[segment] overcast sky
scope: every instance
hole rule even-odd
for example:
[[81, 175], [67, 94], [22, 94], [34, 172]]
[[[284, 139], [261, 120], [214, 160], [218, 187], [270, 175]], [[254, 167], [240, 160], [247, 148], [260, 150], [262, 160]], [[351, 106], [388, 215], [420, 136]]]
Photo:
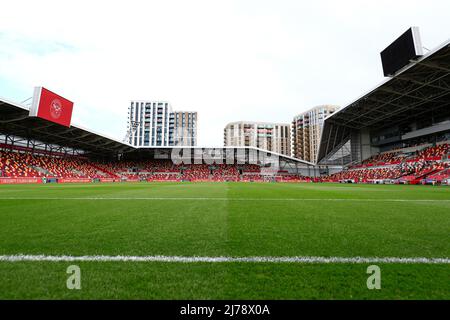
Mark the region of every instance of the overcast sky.
[[199, 113], [198, 131], [199, 145], [218, 146], [223, 145], [223, 128], [228, 122], [245, 120], [289, 123], [296, 114], [319, 104], [346, 105], [383, 80], [379, 52], [411, 26], [419, 26], [424, 47], [432, 49], [450, 37], [450, 1], [379, 1], [266, 1], [262, 0], [246, 1], [211, 0], [151, 1], [3, 1], [0, 8], [0, 97], [19, 102], [31, 97], [34, 86], [43, 86], [75, 102], [73, 122], [121, 140], [125, 135], [127, 108], [131, 99], [167, 100], [175, 110], [193, 110]]

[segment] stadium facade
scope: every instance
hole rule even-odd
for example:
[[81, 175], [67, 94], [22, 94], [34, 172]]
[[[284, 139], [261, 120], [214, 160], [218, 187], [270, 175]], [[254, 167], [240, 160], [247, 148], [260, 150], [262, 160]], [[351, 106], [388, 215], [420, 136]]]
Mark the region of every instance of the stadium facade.
[[250, 122], [246, 121], [242, 121], [238, 122], [228, 123], [224, 129], [224, 146], [229, 147], [235, 146], [240, 147], [252, 147], [264, 149], [269, 151], [286, 155], [290, 155], [290, 145], [291, 141], [290, 132], [290, 125], [285, 123]]

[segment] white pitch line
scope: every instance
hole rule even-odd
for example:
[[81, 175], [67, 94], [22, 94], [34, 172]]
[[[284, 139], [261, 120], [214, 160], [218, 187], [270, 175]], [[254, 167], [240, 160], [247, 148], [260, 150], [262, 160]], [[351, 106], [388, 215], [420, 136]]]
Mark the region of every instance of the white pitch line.
[[86, 200], [90, 201], [101, 200], [138, 200], [161, 201], [169, 200], [172, 201], [184, 201], [188, 200], [203, 201], [318, 201], [355, 202], [450, 202], [450, 199], [375, 199], [341, 198], [324, 198], [326, 199], [318, 198], [237, 198], [215, 197], [130, 197], [124, 198], [126, 197], [0, 197], [0, 200]]
[[279, 257], [261, 256], [239, 257], [232, 257], [220, 256], [216, 257], [186, 256], [163, 256], [159, 255], [153, 256], [126, 256], [122, 255], [116, 256], [96, 255], [92, 256], [46, 255], [33, 255], [20, 254], [16, 255], [0, 255], [0, 262], [155, 262], [178, 263], [275, 263], [312, 264], [371, 264], [375, 263], [392, 264], [450, 264], [450, 258], [403, 257], [331, 257], [309, 256]]

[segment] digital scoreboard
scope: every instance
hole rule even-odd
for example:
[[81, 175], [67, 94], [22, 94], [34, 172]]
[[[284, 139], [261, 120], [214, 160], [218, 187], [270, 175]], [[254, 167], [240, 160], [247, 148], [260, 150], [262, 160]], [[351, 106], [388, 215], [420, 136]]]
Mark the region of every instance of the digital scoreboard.
[[418, 27], [411, 27], [380, 53], [383, 67], [384, 76], [391, 77], [401, 69], [409, 64], [413, 60], [423, 55], [423, 51]]

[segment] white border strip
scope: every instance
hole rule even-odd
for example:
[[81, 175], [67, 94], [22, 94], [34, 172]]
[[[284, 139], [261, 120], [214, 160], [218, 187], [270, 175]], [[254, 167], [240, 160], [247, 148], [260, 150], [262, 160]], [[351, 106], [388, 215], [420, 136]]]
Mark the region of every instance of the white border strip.
[[393, 264], [450, 264], [450, 258], [402, 257], [331, 257], [309, 256], [279, 257], [262, 256], [240, 257], [232, 257], [220, 256], [216, 257], [184, 256], [164, 256], [160, 255], [150, 256], [122, 256], [124, 255], [114, 256], [99, 255], [89, 256], [76, 256], [62, 255], [58, 256], [52, 255], [31, 255], [19, 254], [17, 255], [0, 255], [0, 262], [156, 262], [179, 263], [285, 263], [308, 264], [370, 264], [374, 263]]
[[37, 117], [39, 106], [42, 89], [42, 87], [35, 87], [34, 90], [32, 102], [31, 106], [29, 110], [29, 116], [32, 116]]
[[346, 202], [344, 201], [352, 202], [450, 202], [450, 199], [376, 199], [342, 198], [324, 198], [326, 199], [318, 198], [237, 198], [215, 197], [127, 197], [129, 198], [121, 197], [0, 197], [0, 200], [85, 200], [89, 201], [98, 200], [148, 200], [153, 201], [184, 201], [188, 200], [199, 201], [327, 201]]

